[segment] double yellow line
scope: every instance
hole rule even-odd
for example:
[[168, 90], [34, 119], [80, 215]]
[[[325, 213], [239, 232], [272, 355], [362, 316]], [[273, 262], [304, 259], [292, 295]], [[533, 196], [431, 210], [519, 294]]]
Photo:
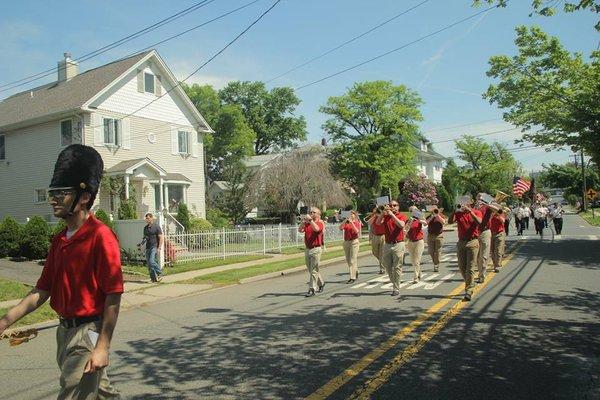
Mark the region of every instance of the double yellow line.
[[[461, 284], [404, 328], [399, 331], [386, 341], [349, 367], [306, 398], [306, 400], [322, 400], [327, 398], [353, 378], [363, 372], [366, 368], [391, 349], [449, 303], [458, 295], [464, 291], [464, 284]], [[385, 365], [371, 378], [351, 395], [349, 399], [367, 399], [386, 382], [396, 372], [407, 362], [453, 318], [453, 317], [469, 303], [459, 300], [449, 309], [411, 344]], [[490, 272], [485, 282], [475, 287], [473, 295], [482, 290], [497, 273]], [[521, 243], [519, 242], [505, 259], [503, 265], [507, 264], [514, 255]]]

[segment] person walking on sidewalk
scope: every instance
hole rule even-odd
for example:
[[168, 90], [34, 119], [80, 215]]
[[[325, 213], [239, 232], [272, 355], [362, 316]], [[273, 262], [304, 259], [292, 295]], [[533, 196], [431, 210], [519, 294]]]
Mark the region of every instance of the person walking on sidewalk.
[[343, 221], [339, 228], [344, 234], [344, 240], [343, 247], [347, 264], [349, 268], [350, 277], [346, 284], [354, 283], [357, 279], [359, 274], [358, 269], [359, 236], [362, 226], [356, 211], [352, 210], [348, 218]]
[[373, 256], [377, 259], [379, 266], [379, 274], [385, 273], [385, 269], [382, 263], [383, 247], [385, 242], [384, 238], [385, 228], [383, 224], [377, 223], [377, 218], [379, 214], [377, 208], [374, 208], [370, 216], [367, 220], [367, 224], [369, 225], [369, 234], [371, 249]]
[[320, 272], [319, 267], [322, 251], [322, 247], [324, 243], [324, 231], [325, 227], [323, 222], [320, 217], [321, 213], [319, 209], [315, 207], [311, 207], [308, 215], [304, 215], [303, 222], [299, 227], [297, 231], [304, 233], [305, 249], [305, 261], [309, 274], [309, 288], [306, 297], [314, 296], [316, 291], [322, 292], [325, 284]]
[[472, 297], [473, 285], [473, 277], [477, 262], [479, 247], [479, 227], [482, 221], [481, 211], [471, 208], [473, 198], [469, 198], [463, 205], [459, 204], [456, 211], [450, 216], [449, 223], [456, 222], [458, 234], [457, 252], [458, 260], [458, 266], [465, 283], [465, 292], [464, 301], [470, 301]]
[[477, 196], [477, 209], [482, 213], [482, 220], [479, 229], [479, 248], [477, 261], [478, 275], [476, 282], [482, 284], [485, 280], [487, 266], [490, 254], [491, 240], [492, 234], [490, 230], [490, 221], [493, 210], [488, 205], [484, 204], [481, 200], [483, 193], [479, 193]]
[[427, 222], [423, 218], [422, 213], [415, 207], [411, 207], [411, 219], [408, 225], [409, 227], [407, 233], [408, 240], [406, 246], [411, 258], [411, 263], [413, 267], [414, 273], [413, 283], [418, 283], [421, 278], [421, 261], [424, 248], [424, 237], [423, 226], [427, 226]]
[[499, 272], [499, 269], [502, 265], [502, 260], [504, 256], [506, 235], [505, 230], [505, 214], [502, 208], [500, 209], [492, 215], [490, 223], [490, 229], [492, 234], [491, 243], [491, 252], [494, 269], [494, 272]]
[[139, 246], [146, 245], [145, 252], [147, 266], [151, 280], [151, 282], [160, 282], [162, 279], [162, 270], [158, 261], [158, 255], [162, 252], [164, 241], [164, 236], [159, 224], [155, 221], [152, 213], [148, 213], [144, 216], [147, 223], [143, 230], [143, 239]]
[[384, 209], [383, 213], [378, 216], [377, 223], [385, 225], [385, 242], [383, 251], [382, 262], [387, 272], [393, 287], [391, 295], [396, 297], [399, 293], [400, 285], [402, 277], [402, 263], [405, 250], [404, 233], [404, 228], [407, 221], [406, 216], [399, 212], [399, 205], [397, 201], [391, 201], [388, 207]]
[[97, 195], [103, 172], [103, 161], [97, 151], [90, 147], [76, 144], [66, 147], [58, 156], [47, 196], [55, 217], [63, 219], [68, 227], [53, 237], [45, 264], [37, 284], [21, 302], [12, 308], [0, 320], [0, 335], [15, 322], [40, 307], [49, 299], [51, 308], [59, 315], [59, 325], [56, 332], [57, 349], [56, 358], [60, 371], [58, 399], [73, 399], [120, 398], [119, 393], [111, 386], [107, 373], [109, 362], [109, 348], [118, 317], [123, 286], [119, 243], [113, 231], [96, 218], [90, 211]]
[[428, 228], [427, 242], [428, 252], [432, 259], [434, 267], [434, 272], [438, 272], [441, 261], [441, 252], [444, 240], [443, 232], [443, 228], [446, 223], [446, 219], [439, 208], [435, 207], [432, 211], [431, 215], [427, 218], [427, 230]]

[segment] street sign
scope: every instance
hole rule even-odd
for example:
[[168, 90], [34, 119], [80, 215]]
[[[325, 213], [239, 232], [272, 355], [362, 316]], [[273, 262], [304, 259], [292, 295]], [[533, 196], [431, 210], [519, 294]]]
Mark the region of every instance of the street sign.
[[598, 194], [594, 189], [590, 188], [586, 193], [588, 199], [593, 200], [597, 195]]

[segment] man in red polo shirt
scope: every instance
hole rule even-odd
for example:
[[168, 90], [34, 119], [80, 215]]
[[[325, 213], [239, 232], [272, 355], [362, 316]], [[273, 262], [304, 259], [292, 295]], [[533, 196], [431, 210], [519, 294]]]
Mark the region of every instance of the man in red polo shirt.
[[492, 234], [491, 247], [491, 252], [494, 268], [494, 272], [499, 272], [504, 254], [505, 250], [505, 240], [506, 236], [505, 231], [505, 215], [504, 210], [500, 208], [494, 213], [492, 215], [490, 223], [490, 229]]
[[367, 220], [367, 222], [370, 228], [370, 240], [372, 253], [376, 258], [379, 264], [379, 274], [383, 274], [385, 270], [382, 263], [382, 257], [384, 241], [385, 227], [383, 224], [377, 223], [378, 212], [376, 207], [372, 212], [371, 215]]
[[109, 363], [109, 346], [117, 320], [123, 286], [120, 258], [120, 250], [117, 238], [109, 228], [93, 216], [89, 211], [95, 200], [103, 172], [103, 162], [97, 151], [90, 147], [81, 145], [71, 145], [60, 152], [47, 196], [55, 216], [65, 220], [67, 228], [54, 237], [42, 273], [35, 288], [0, 320], [0, 334], [12, 324], [39, 307], [49, 298], [51, 307], [59, 314], [60, 322], [57, 331], [57, 361], [61, 372], [58, 399], [77, 399], [120, 398], [119, 393], [110, 385], [105, 368]]
[[391, 296], [398, 296], [399, 292], [402, 275], [402, 262], [405, 250], [404, 235], [404, 229], [407, 219], [403, 214], [399, 212], [399, 205], [397, 201], [391, 201], [388, 208], [387, 206], [383, 213], [378, 216], [377, 223], [385, 225], [385, 240], [382, 258], [382, 262], [387, 271], [390, 280], [393, 286]]
[[298, 231], [305, 234], [305, 261], [309, 274], [309, 289], [305, 297], [310, 297], [314, 296], [316, 291], [322, 292], [325, 284], [319, 270], [319, 265], [322, 252], [322, 247], [324, 243], [324, 223], [320, 218], [321, 213], [319, 209], [315, 207], [311, 207], [308, 215], [304, 216], [303, 223], [299, 226]]
[[482, 284], [485, 280], [487, 266], [490, 254], [492, 235], [490, 228], [490, 222], [493, 211], [489, 206], [482, 202], [483, 193], [479, 193], [477, 196], [477, 209], [482, 213], [482, 221], [479, 228], [479, 248], [477, 260], [477, 265], [478, 273], [477, 282]]
[[477, 261], [479, 246], [478, 238], [479, 236], [479, 225], [482, 221], [481, 211], [471, 208], [473, 202], [471, 197], [467, 196], [459, 207], [450, 217], [449, 223], [456, 222], [458, 233], [457, 253], [458, 259], [458, 266], [465, 283], [465, 292], [464, 301], [470, 301], [472, 296], [474, 270], [477, 266]]

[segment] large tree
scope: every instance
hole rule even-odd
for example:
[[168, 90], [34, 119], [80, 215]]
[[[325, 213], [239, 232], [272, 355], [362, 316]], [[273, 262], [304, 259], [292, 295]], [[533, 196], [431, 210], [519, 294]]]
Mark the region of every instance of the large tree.
[[480, 138], [465, 135], [461, 139], [456, 141], [456, 147], [459, 159], [465, 163], [460, 169], [462, 180], [462, 189], [474, 195], [479, 192], [483, 192], [494, 195], [498, 189], [508, 194], [512, 193], [512, 182], [515, 175], [521, 175], [522, 170], [520, 165], [506, 147], [496, 142], [490, 145]]
[[[582, 171], [578, 166], [572, 163], [563, 164], [561, 165], [552, 163], [548, 165], [543, 164], [543, 170], [538, 180], [540, 185], [550, 188], [561, 188], [565, 189], [564, 196], [575, 195], [580, 198], [582, 194]], [[586, 174], [586, 185], [590, 188], [597, 188], [600, 183], [599, 176], [595, 169], [590, 169]]]
[[258, 155], [268, 153], [274, 150], [280, 150], [290, 148], [295, 143], [306, 139], [306, 123], [304, 117], [296, 117], [294, 113], [301, 100], [296, 96], [292, 88], [286, 87], [278, 87], [268, 91], [263, 82], [246, 82], [236, 81], [230, 83], [218, 93], [223, 104], [233, 104], [240, 107], [250, 127], [255, 132], [254, 153]]
[[242, 162], [237, 160], [234, 160], [229, 163], [225, 164], [223, 170], [223, 177], [227, 184], [227, 189], [215, 199], [214, 206], [221, 211], [235, 224], [239, 224], [252, 209], [254, 205], [250, 195], [250, 190], [251, 174]]
[[595, 160], [596, 165], [600, 165], [600, 52], [595, 50], [590, 57], [590, 61], [586, 62], [580, 53], [571, 54], [561, 44], [557, 38], [549, 36], [538, 27], [527, 27], [521, 26], [516, 28], [517, 34], [516, 42], [519, 52], [514, 57], [495, 56], [490, 59], [490, 68], [486, 75], [500, 80], [498, 84], [492, 84], [484, 95], [491, 102], [505, 110], [503, 119], [524, 129], [523, 139], [539, 145], [557, 148], [568, 146], [575, 151], [582, 149]]
[[420, 109], [422, 101], [419, 95], [403, 85], [395, 85], [389, 81], [373, 81], [354, 84], [345, 95], [329, 98], [326, 105], [322, 106], [319, 111], [331, 116], [322, 127], [334, 142], [329, 154], [332, 161], [332, 171], [357, 192], [359, 207], [363, 209], [368, 208], [375, 196], [391, 192], [393, 197], [397, 197], [399, 181], [415, 170], [413, 160], [416, 153], [413, 143], [419, 138], [417, 122], [422, 120]]

